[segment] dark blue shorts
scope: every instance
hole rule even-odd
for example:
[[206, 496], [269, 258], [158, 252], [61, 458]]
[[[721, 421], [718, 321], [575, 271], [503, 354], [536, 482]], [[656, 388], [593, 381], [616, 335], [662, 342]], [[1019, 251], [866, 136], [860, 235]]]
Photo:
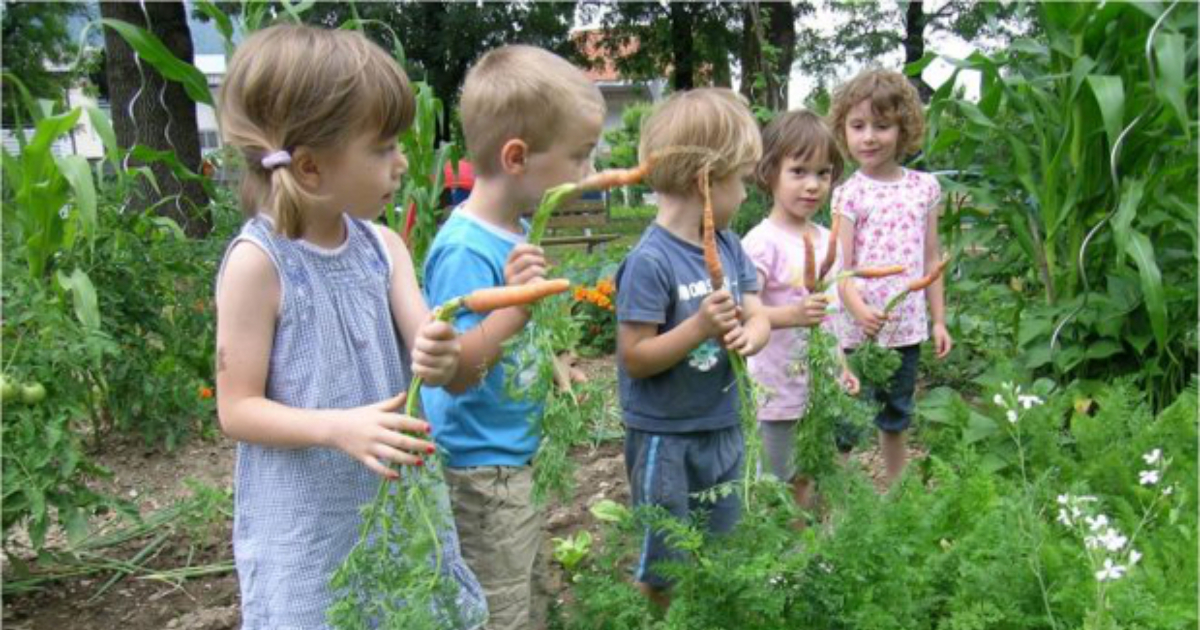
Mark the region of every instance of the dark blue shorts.
[[[724, 483], [739, 480], [744, 464], [744, 442], [740, 427], [736, 426], [721, 430], [678, 434], [648, 432], [626, 427], [625, 458], [634, 508], [647, 504], [660, 506], [681, 520], [698, 510], [705, 514], [708, 531], [714, 533], [724, 533], [732, 530], [740, 517], [740, 498], [738, 493], [730, 493], [714, 502], [702, 501], [694, 495]], [[670, 586], [670, 582], [653, 571], [653, 565], [662, 560], [681, 560], [682, 556], [667, 545], [663, 535], [647, 528], [635, 573], [635, 579], [660, 589]]]
[[[914, 398], [920, 355], [920, 344], [893, 348], [900, 354], [901, 362], [886, 388], [873, 388], [864, 382], [860, 395], [880, 403], [882, 407], [875, 418], [875, 424], [882, 432], [897, 433], [905, 431], [910, 427], [915, 404]], [[853, 434], [849, 423], [841, 423], [838, 428], [838, 448], [844, 452], [851, 450], [862, 437]], [[854, 351], [849, 349], [845, 353], [849, 354]]]

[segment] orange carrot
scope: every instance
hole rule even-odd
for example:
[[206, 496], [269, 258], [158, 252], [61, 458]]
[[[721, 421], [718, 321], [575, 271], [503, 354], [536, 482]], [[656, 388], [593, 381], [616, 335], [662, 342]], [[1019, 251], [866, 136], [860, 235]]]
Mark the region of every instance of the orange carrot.
[[817, 280], [816, 273], [816, 266], [814, 248], [811, 238], [807, 232], [803, 232], [802, 235], [804, 247], [804, 285], [806, 290], [810, 293], [815, 293]]
[[593, 174], [580, 182], [579, 188], [586, 191], [605, 190], [617, 187], [634, 185], [641, 182], [649, 172], [653, 162], [649, 160], [631, 169], [612, 169]]
[[950, 258], [946, 258], [939, 262], [932, 272], [923, 277], [913, 281], [907, 287], [909, 292], [914, 292], [922, 290], [926, 288], [940, 278]]
[[716, 243], [714, 219], [708, 167], [701, 172], [700, 179], [701, 191], [704, 197], [703, 229], [702, 234], [705, 263], [710, 275], [714, 292], [722, 289], [724, 285], [724, 277]]
[[552, 295], [564, 292], [570, 288], [570, 281], [566, 279], [555, 279], [517, 286], [510, 286], [481, 289], [475, 291], [465, 297], [462, 303], [465, 308], [477, 313], [483, 313], [513, 306], [526, 305]]
[[827, 248], [824, 259], [821, 265], [817, 279], [819, 281], [823, 280], [829, 272], [835, 262], [837, 249], [840, 214], [834, 212], [831, 224]]
[[855, 277], [872, 279], [886, 277], [903, 273], [905, 269], [903, 265], [893, 265], [891, 266], [857, 269], [852, 273]]

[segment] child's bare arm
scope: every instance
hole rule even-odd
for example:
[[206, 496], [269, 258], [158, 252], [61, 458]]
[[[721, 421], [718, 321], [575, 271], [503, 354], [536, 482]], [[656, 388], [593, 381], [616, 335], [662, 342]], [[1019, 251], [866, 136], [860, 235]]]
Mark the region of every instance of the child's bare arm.
[[392, 276], [389, 293], [389, 300], [394, 321], [407, 347], [411, 350], [414, 374], [421, 377], [428, 385], [442, 385], [449, 381], [455, 372], [459, 358], [460, 347], [456, 333], [450, 323], [431, 321], [429, 309], [417, 283], [415, 271], [409, 251], [400, 237], [390, 229], [382, 226], [380, 230], [393, 262]]
[[742, 304], [741, 308], [742, 320], [739, 327], [725, 336], [725, 343], [726, 347], [744, 356], [751, 356], [762, 350], [768, 342], [772, 326], [767, 313], [759, 298], [757, 293], [745, 293], [742, 297]]
[[[873, 308], [866, 304], [861, 295], [853, 278], [845, 278], [838, 285], [839, 295], [844, 306], [859, 323], [867, 334], [873, 336], [879, 332], [886, 320], [885, 315], [878, 309]], [[855, 237], [855, 226], [853, 222], [848, 220], [844, 220], [840, 223], [839, 236], [843, 258], [846, 265], [851, 265], [855, 255], [854, 243]]]
[[[514, 307], [494, 311], [481, 321], [478, 325], [460, 336], [461, 353], [455, 376], [446, 384], [446, 389], [453, 393], [461, 393], [478, 383], [483, 377], [501, 358], [503, 342], [520, 332], [528, 321], [529, 313], [525, 307]], [[546, 270], [546, 263], [541, 248], [530, 245], [519, 245], [511, 252], [505, 268], [506, 285], [512, 286], [543, 280]]]
[[[944, 274], [925, 289], [926, 297], [932, 322], [935, 355], [939, 358], [945, 357], [953, 347], [953, 341], [946, 327], [944, 293], [945, 295]], [[938, 234], [938, 220], [942, 206], [940, 204], [928, 213], [926, 231], [924, 258], [924, 273], [927, 274], [933, 271], [941, 260], [940, 241]]]
[[265, 389], [281, 290], [275, 269], [266, 254], [252, 244], [245, 243], [235, 247], [226, 263], [217, 298], [217, 359], [216, 372], [218, 415], [223, 432], [233, 439], [282, 448], [322, 446], [342, 449], [381, 475], [394, 476], [383, 464], [385, 460], [403, 464], [414, 464], [418, 458], [412, 454], [429, 452], [434, 446], [429, 442], [409, 437], [399, 431], [427, 435], [429, 424], [394, 412], [402, 404], [403, 396], [376, 404], [348, 410], [309, 410], [292, 408], [266, 398]]
[[737, 312], [732, 296], [726, 289], [709, 294], [704, 300], [698, 312], [667, 332], [658, 335], [658, 325], [651, 323], [623, 322], [618, 325], [618, 356], [625, 366], [627, 373], [634, 378], [647, 378], [666, 371], [683, 360], [695, 348], [709, 338], [725, 336], [737, 326]]

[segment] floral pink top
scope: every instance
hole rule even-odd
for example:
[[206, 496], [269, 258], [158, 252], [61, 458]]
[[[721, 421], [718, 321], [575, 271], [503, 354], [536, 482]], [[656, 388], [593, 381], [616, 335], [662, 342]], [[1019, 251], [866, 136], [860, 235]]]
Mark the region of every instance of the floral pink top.
[[[903, 168], [902, 178], [893, 182], [878, 181], [858, 171], [832, 194], [832, 207], [855, 226], [854, 260], [846, 262], [847, 268], [903, 265], [905, 273], [885, 278], [855, 280], [866, 304], [881, 310], [892, 297], [904, 290], [909, 282], [924, 275], [924, 254], [928, 215], [940, 203], [941, 187], [933, 175]], [[929, 337], [925, 295], [923, 291], [911, 294], [896, 307], [876, 340], [884, 347], [898, 347], [921, 343]], [[858, 347], [865, 339], [865, 335], [848, 310], [843, 315], [843, 345], [848, 348]]]
[[[760, 387], [758, 419], [764, 421], [797, 420], [804, 415], [808, 401], [807, 345], [809, 329], [799, 327], [772, 330], [767, 346], [747, 361], [751, 374]], [[798, 303], [809, 294], [804, 285], [805, 258], [803, 240], [767, 217], [741, 240], [745, 251], [764, 280], [759, 296], [765, 306], [778, 306]], [[815, 261], [819, 264], [825, 257], [829, 232], [823, 227], [814, 225], [817, 237], [813, 239]], [[822, 326], [834, 333], [834, 317], [828, 317]], [[829, 278], [841, 269], [840, 260], [836, 259]], [[831, 305], [837, 305], [836, 289], [830, 289]]]

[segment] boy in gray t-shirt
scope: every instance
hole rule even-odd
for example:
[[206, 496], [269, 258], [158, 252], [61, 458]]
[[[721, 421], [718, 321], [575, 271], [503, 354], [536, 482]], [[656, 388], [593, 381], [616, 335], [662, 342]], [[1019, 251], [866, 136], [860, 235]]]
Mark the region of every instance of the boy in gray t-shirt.
[[[728, 89], [701, 89], [672, 95], [645, 123], [639, 152], [643, 163], [652, 157], [654, 165], [646, 180], [660, 199], [656, 218], [622, 264], [617, 277], [618, 360], [621, 400], [626, 429], [625, 455], [634, 506], [659, 505], [680, 519], [699, 509], [707, 510], [707, 525], [711, 532], [728, 532], [740, 517], [738, 497], [732, 493], [714, 503], [702, 504], [694, 495], [740, 477], [745, 447], [739, 423], [739, 396], [727, 352], [750, 356], [766, 345], [771, 328], [757, 296], [758, 276], [735, 234], [725, 229], [745, 197], [744, 182], [762, 153], [757, 124], [742, 100]], [[669, 606], [668, 583], [652, 566], [660, 560], [678, 558], [660, 534], [648, 531], [635, 576], [640, 589], [657, 604]], [[704, 201], [699, 185], [704, 173], [709, 177], [718, 253], [725, 275], [725, 287], [713, 287], [704, 259], [701, 230]]]

